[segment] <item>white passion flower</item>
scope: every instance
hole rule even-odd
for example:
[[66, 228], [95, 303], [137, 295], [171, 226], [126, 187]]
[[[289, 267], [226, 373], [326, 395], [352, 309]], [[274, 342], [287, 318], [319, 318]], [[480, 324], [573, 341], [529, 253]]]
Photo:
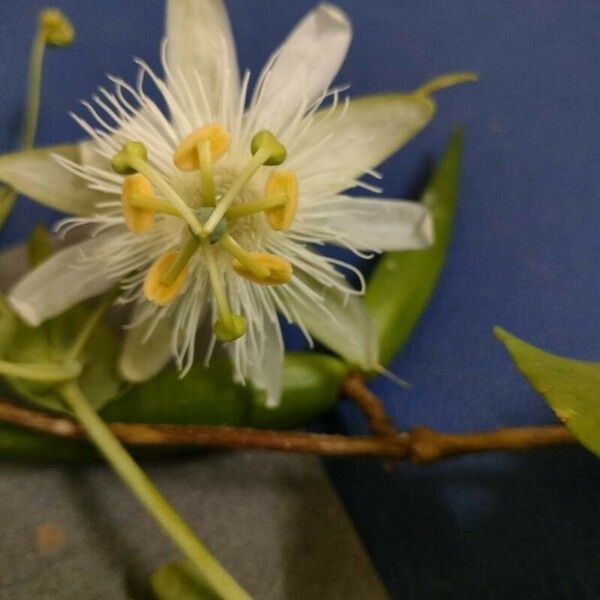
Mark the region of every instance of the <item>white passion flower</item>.
[[[136, 87], [112, 76], [113, 91], [102, 88], [92, 102], [84, 102], [89, 119], [73, 116], [93, 139], [76, 146], [61, 146], [0, 157], [0, 178], [34, 199], [75, 215], [61, 223], [62, 230], [85, 225], [92, 236], [63, 250], [23, 278], [10, 293], [9, 302], [29, 324], [37, 325], [74, 304], [120, 284], [120, 302], [134, 304], [119, 366], [125, 379], [141, 382], [157, 373], [172, 357], [183, 373], [193, 364], [201, 323], [208, 322], [212, 328], [201, 354], [208, 361], [217, 342], [222, 342], [230, 357], [236, 378], [265, 390], [268, 404], [276, 404], [281, 393], [284, 346], [277, 313], [300, 327], [310, 341], [312, 335], [364, 369], [378, 364], [377, 336], [359, 298], [365, 286], [361, 275], [350, 265], [317, 253], [314, 248], [331, 243], [359, 253], [427, 247], [433, 239], [428, 210], [414, 202], [345, 196], [343, 191], [356, 186], [375, 192], [380, 190], [359, 180], [365, 174], [378, 176], [372, 169], [420, 130], [432, 118], [433, 104], [426, 94], [453, 81], [439, 80], [411, 95], [390, 95], [340, 102], [340, 90], [330, 89], [351, 41], [351, 26], [343, 11], [325, 3], [308, 14], [275, 52], [258, 79], [252, 98], [248, 98], [249, 73], [240, 78], [228, 18], [220, 0], [169, 0], [162, 56], [163, 80], [142, 61]], [[145, 92], [144, 81], [151, 80], [169, 111], [166, 115]], [[340, 269], [355, 272], [361, 288], [351, 288]]]

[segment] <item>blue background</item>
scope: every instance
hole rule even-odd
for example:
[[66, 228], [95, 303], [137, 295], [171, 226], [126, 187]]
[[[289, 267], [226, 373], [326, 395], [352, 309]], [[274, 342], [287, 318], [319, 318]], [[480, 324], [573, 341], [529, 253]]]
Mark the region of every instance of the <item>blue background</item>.
[[[355, 39], [338, 81], [352, 83], [352, 94], [412, 89], [431, 76], [448, 71], [471, 69], [481, 73], [481, 82], [439, 93], [439, 111], [435, 123], [383, 167], [386, 195], [414, 195], [426, 158], [438, 155], [454, 123], [466, 127], [464, 174], [456, 230], [447, 264], [433, 300], [405, 351], [393, 361], [392, 369], [414, 385], [407, 393], [380, 379], [374, 385], [401, 428], [419, 423], [451, 432], [552, 422], [552, 414], [519, 376], [490, 331], [498, 323], [522, 337], [558, 353], [589, 359], [600, 357], [599, 319], [600, 129], [600, 54], [599, 49], [600, 3], [595, 0], [504, 0], [500, 2], [473, 0], [401, 2], [394, 0], [339, 0], [355, 24]], [[428, 467], [400, 465], [390, 474], [374, 461], [336, 461], [327, 466], [393, 598], [575, 598], [600, 598], [600, 465], [582, 449], [559, 449], [519, 455], [471, 456]], [[73, 18], [78, 34], [77, 45], [69, 51], [49, 51], [46, 61], [39, 144], [79, 139], [80, 131], [65, 114], [103, 82], [106, 71], [133, 78], [132, 54], [147, 59], [155, 66], [162, 27], [162, 3], [158, 1], [64, 0], [56, 3]], [[36, 15], [44, 1], [2, 2], [0, 25], [0, 151], [15, 147], [25, 87], [26, 63]], [[257, 72], [268, 55], [312, 3], [306, 0], [279, 2], [231, 0], [229, 4], [242, 67]], [[34, 219], [51, 222], [56, 215], [23, 199], [1, 235], [2, 246], [22, 239]], [[365, 429], [353, 408], [343, 407], [328, 423], [354, 434]]]

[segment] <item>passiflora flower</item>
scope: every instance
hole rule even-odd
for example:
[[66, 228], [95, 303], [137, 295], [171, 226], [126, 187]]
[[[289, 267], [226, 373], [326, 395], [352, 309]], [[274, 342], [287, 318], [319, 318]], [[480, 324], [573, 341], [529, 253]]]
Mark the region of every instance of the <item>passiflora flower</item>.
[[[75, 215], [61, 223], [62, 231], [85, 225], [91, 236], [57, 254], [18, 282], [8, 300], [27, 322], [36, 325], [77, 303], [119, 284], [120, 302], [134, 304], [119, 365], [124, 377], [135, 382], [154, 376], [172, 357], [184, 373], [198, 354], [198, 329], [207, 321], [212, 331], [201, 352], [207, 361], [217, 343], [224, 343], [238, 381], [248, 380], [266, 391], [267, 402], [277, 403], [281, 387], [283, 347], [278, 314], [363, 368], [372, 368], [379, 362], [376, 335], [360, 299], [363, 277], [350, 265], [318, 253], [315, 248], [328, 243], [348, 248], [358, 254], [426, 247], [432, 240], [430, 217], [423, 206], [409, 201], [345, 196], [343, 191], [356, 187], [380, 191], [360, 178], [378, 175], [372, 169], [419, 131], [430, 119], [435, 108], [427, 95], [436, 84], [409, 95], [388, 95], [340, 101], [340, 89], [330, 89], [351, 41], [351, 25], [343, 11], [324, 3], [305, 16], [269, 60], [249, 98], [249, 74], [240, 77], [227, 14], [220, 0], [170, 0], [167, 4], [166, 36], [162, 48], [162, 79], [140, 60], [137, 86], [112, 76], [112, 90], [101, 88], [91, 102], [83, 102], [88, 118], [73, 115], [92, 139], [77, 146], [60, 146], [0, 157], [0, 178], [38, 201]], [[147, 80], [158, 90], [168, 114], [145, 92]], [[354, 290], [344, 277], [343, 270], [355, 271], [361, 286]]]

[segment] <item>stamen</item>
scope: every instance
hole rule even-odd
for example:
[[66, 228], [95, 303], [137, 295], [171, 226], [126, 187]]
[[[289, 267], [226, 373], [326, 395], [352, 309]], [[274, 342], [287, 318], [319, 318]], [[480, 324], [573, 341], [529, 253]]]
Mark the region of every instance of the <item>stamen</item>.
[[221, 247], [237, 260], [242, 266], [260, 280], [262, 280], [269, 276], [271, 272], [269, 268], [261, 262], [253, 257], [252, 254], [246, 251], [232, 238], [230, 234], [226, 233], [222, 238], [220, 243]]
[[208, 142], [211, 162], [217, 160], [225, 153], [229, 146], [230, 141], [230, 137], [222, 126], [218, 124], [213, 124], [202, 127], [189, 135], [180, 143], [173, 157], [173, 161], [176, 167], [183, 171], [196, 171], [201, 169], [201, 160], [199, 154], [199, 146], [204, 141]]
[[137, 206], [132, 203], [133, 196], [144, 196], [153, 199], [153, 189], [149, 180], [141, 174], [136, 174], [125, 177], [123, 181], [122, 192], [122, 209], [124, 218], [127, 226], [132, 233], [139, 234], [146, 232], [152, 227], [154, 219], [154, 211], [148, 207], [143, 207]]
[[258, 277], [243, 264], [236, 259], [233, 263], [233, 267], [237, 274], [256, 283], [264, 285], [279, 285], [287, 283], [291, 278], [293, 271], [291, 263], [285, 259], [275, 255], [255, 253], [248, 253], [252, 260], [257, 262], [265, 267], [269, 270], [269, 275], [265, 277]]
[[246, 322], [244, 318], [231, 312], [229, 306], [224, 287], [224, 283], [216, 261], [213, 249], [208, 240], [202, 238], [201, 243], [206, 259], [212, 290], [219, 314], [219, 319], [213, 324], [213, 331], [216, 337], [222, 342], [232, 341], [244, 335], [247, 329]]
[[173, 250], [166, 253], [156, 260], [147, 275], [144, 284], [144, 294], [150, 300], [161, 306], [168, 304], [181, 292], [187, 273], [187, 268], [183, 268], [173, 283], [169, 285], [163, 284], [162, 280], [163, 276], [168, 270], [177, 258], [178, 252]]
[[145, 194], [133, 193], [129, 198], [129, 203], [132, 208], [143, 209], [155, 213], [159, 213], [179, 217], [181, 216], [178, 210], [170, 203]]
[[162, 175], [147, 162], [148, 155], [145, 146], [139, 142], [126, 142], [121, 149], [113, 158], [111, 163], [114, 171], [120, 174], [129, 175], [138, 172], [145, 176], [153, 185], [161, 191], [164, 197], [178, 210], [180, 215], [188, 224], [195, 235], [201, 235], [203, 232], [202, 223], [198, 220], [193, 211], [165, 180]]
[[189, 236], [185, 244], [179, 251], [175, 260], [174, 260], [163, 274], [160, 280], [160, 283], [165, 286], [172, 286], [180, 275], [186, 268], [189, 262], [199, 247], [199, 241], [194, 236]]
[[280, 206], [272, 208], [266, 211], [266, 217], [271, 227], [277, 231], [283, 231], [288, 229], [292, 223], [297, 211], [298, 199], [298, 184], [296, 176], [292, 171], [276, 171], [268, 178], [265, 188], [265, 197], [278, 196], [282, 195], [286, 198], [286, 202]]
[[211, 151], [211, 142], [208, 140], [203, 140], [198, 144], [197, 149], [202, 182], [202, 200], [204, 206], [215, 206], [215, 189], [213, 171], [212, 169], [213, 159]]
[[251, 144], [252, 158], [233, 183], [230, 188], [220, 201], [212, 215], [205, 224], [204, 228], [205, 232], [211, 233], [230, 207], [235, 198], [242, 188], [261, 166], [265, 165], [269, 166], [281, 164], [285, 160], [287, 153], [285, 147], [270, 132], [265, 130], [260, 132], [254, 136]]
[[226, 213], [226, 216], [228, 220], [244, 217], [260, 212], [267, 211], [274, 208], [284, 206], [287, 202], [287, 197], [283, 194], [275, 194], [277, 195], [266, 196], [262, 198], [242, 204], [236, 205], [228, 209]]

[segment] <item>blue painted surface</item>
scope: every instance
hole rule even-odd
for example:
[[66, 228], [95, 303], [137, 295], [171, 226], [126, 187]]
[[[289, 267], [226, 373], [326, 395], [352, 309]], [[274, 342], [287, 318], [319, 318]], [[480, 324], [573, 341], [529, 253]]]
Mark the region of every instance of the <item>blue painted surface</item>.
[[[466, 155], [458, 221], [448, 263], [430, 307], [405, 351], [393, 361], [393, 370], [414, 384], [406, 393], [380, 379], [374, 385], [401, 427], [418, 423], [452, 431], [552, 422], [552, 415], [511, 366], [506, 354], [490, 335], [493, 324], [500, 324], [530, 341], [565, 355], [600, 359], [600, 278], [598, 274], [600, 207], [600, 178], [597, 162], [600, 155], [600, 57], [599, 46], [600, 4], [595, 0], [508, 0], [493, 3], [468, 0], [415, 2], [340, 0], [355, 24], [355, 38], [339, 81], [352, 81], [354, 94], [410, 89], [436, 73], [473, 68], [482, 75], [481, 83], [440, 93], [438, 118], [422, 135], [383, 167], [387, 195], [407, 195], [426, 157], [439, 153], [453, 124], [466, 126]], [[330, 463], [330, 471], [393, 598], [561, 598], [600, 598], [600, 467], [583, 449], [542, 451], [523, 456], [470, 457], [431, 467], [400, 466], [390, 475], [373, 462], [349, 461]], [[80, 133], [66, 115], [79, 98], [88, 97], [109, 71], [131, 78], [135, 70], [130, 58], [134, 54], [156, 64], [163, 9], [160, 1], [73, 0], [56, 2], [71, 15], [78, 31], [78, 44], [70, 51], [50, 51], [46, 63], [39, 143], [78, 139]], [[35, 14], [44, 2], [28, 0], [0, 8], [0, 151], [14, 146], [24, 90], [27, 55]], [[305, 0], [290, 0], [286, 3], [236, 0], [229, 2], [242, 65], [256, 71], [294, 22], [313, 4]], [[22, 239], [34, 219], [53, 220], [54, 214], [23, 199], [0, 238], [3, 245]], [[354, 410], [345, 407], [332, 420], [350, 433], [362, 431], [362, 422]]]

